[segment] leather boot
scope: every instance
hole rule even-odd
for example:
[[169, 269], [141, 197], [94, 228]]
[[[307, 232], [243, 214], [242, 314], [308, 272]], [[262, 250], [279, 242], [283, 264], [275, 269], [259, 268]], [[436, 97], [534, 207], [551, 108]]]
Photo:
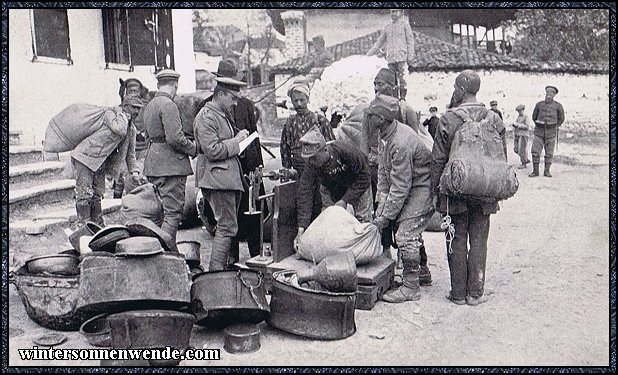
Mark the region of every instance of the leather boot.
[[408, 301], [415, 301], [420, 299], [421, 297], [419, 282], [419, 267], [418, 254], [411, 254], [411, 251], [418, 251], [417, 249], [409, 250], [400, 250], [403, 262], [403, 286], [396, 289], [391, 289], [381, 297], [383, 301], [391, 303], [400, 303]]
[[422, 286], [432, 286], [432, 277], [427, 263], [428, 260], [424, 244], [420, 249], [420, 263], [419, 284]]
[[215, 237], [212, 242], [212, 247], [208, 272], [224, 270], [227, 268], [227, 260], [230, 249], [232, 238], [230, 237]]
[[168, 234], [169, 234], [169, 238], [163, 239], [173, 252], [178, 252], [176, 244], [176, 241], [178, 228], [165, 222], [162, 223], [161, 229]]
[[86, 222], [91, 221], [91, 207], [89, 203], [76, 203], [77, 220], [80, 225], [81, 226], [86, 224]]
[[551, 163], [547, 163], [546, 161], [545, 165], [544, 174], [545, 177], [552, 177], [551, 173], [550, 172]]
[[531, 177], [535, 177], [539, 176], [539, 163], [537, 162], [533, 162], [533, 171], [527, 176]]
[[102, 209], [101, 203], [102, 205], [102, 203], [100, 199], [93, 201], [90, 202], [90, 213], [91, 221], [92, 221], [99, 225], [103, 227], [105, 226], [104, 223]]
[[239, 248], [240, 242], [237, 238], [233, 238], [231, 242], [230, 250], [229, 255], [227, 262], [228, 263], [228, 267], [232, 266], [239, 261]]
[[384, 256], [389, 259], [392, 259], [391, 254], [391, 250], [390, 246], [383, 246], [383, 256]]
[[124, 181], [124, 175], [122, 174], [117, 178], [119, 179], [114, 180], [113, 185], [113, 197], [114, 199], [118, 199], [122, 198], [123, 191], [125, 186]]

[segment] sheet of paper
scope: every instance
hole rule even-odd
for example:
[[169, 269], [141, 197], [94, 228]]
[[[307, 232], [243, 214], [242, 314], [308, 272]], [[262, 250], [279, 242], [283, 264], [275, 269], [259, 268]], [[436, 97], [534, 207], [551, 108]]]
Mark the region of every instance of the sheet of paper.
[[259, 137], [258, 132], [254, 132], [248, 136], [249, 137], [239, 143], [240, 151], [240, 153], [244, 151], [253, 141]]

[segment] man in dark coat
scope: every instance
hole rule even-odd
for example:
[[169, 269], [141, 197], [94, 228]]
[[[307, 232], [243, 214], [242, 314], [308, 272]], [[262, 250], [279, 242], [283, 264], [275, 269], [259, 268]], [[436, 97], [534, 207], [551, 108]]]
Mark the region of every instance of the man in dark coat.
[[106, 173], [117, 178], [124, 163], [131, 174], [132, 182], [137, 185], [141, 183], [141, 179], [135, 156], [135, 128], [130, 121], [136, 116], [142, 104], [138, 99], [125, 98], [121, 107], [106, 110], [102, 128], [83, 140], [71, 153], [71, 160], [76, 172], [76, 185], [75, 189], [77, 217], [81, 225], [90, 220], [103, 225], [101, 201], [105, 190], [105, 179]]
[[[460, 116], [450, 109], [441, 117], [432, 152], [431, 165], [431, 190], [437, 198], [436, 208], [439, 212], [451, 216], [454, 237], [449, 240], [450, 231], [447, 231], [447, 252], [451, 281], [451, 290], [447, 298], [455, 304], [477, 305], [485, 301], [484, 290], [487, 245], [490, 223], [490, 215], [496, 213], [499, 208], [498, 201], [478, 201], [471, 199], [463, 199], [441, 194], [439, 184], [440, 178], [449, 159], [452, 143], [456, 132], [464, 121]], [[486, 109], [484, 105], [477, 100], [476, 95], [480, 88], [480, 76], [472, 70], [466, 70], [456, 77], [454, 91], [451, 102], [454, 107], [465, 110], [472, 120], [477, 121], [485, 119], [493, 124], [501, 136], [506, 159], [506, 148], [505, 129], [502, 121], [496, 113]]]
[[439, 122], [439, 117], [437, 117], [437, 107], [433, 106], [429, 108], [430, 116], [430, 117], [423, 122], [423, 126], [427, 127], [427, 129], [433, 140], [435, 136]]
[[494, 100], [493, 99], [490, 103], [490, 110], [497, 114], [500, 118], [502, 120], [503, 120], [503, 116], [501, 112], [498, 108], [498, 102]]
[[370, 174], [367, 161], [362, 152], [346, 142], [337, 140], [327, 143], [316, 125], [299, 140], [302, 146], [302, 157], [307, 159], [304, 172], [300, 180], [297, 215], [299, 228], [297, 235], [297, 242], [311, 222], [313, 195], [318, 193], [316, 187], [320, 184], [324, 186], [328, 193], [323, 195], [330, 200], [324, 206], [337, 205], [346, 209], [349, 203], [353, 208], [356, 218], [362, 222], [371, 222], [373, 210], [370, 187]]
[[178, 226], [183, 217], [185, 197], [185, 189], [187, 176], [194, 174], [188, 157], [194, 157], [197, 153], [196, 143], [187, 138], [183, 132], [178, 108], [173, 100], [177, 91], [180, 74], [172, 70], [166, 69], [156, 75], [159, 90], [145, 108], [144, 113], [144, 122], [147, 135], [148, 149], [144, 164], [144, 173], [150, 182], [157, 186], [162, 199], [164, 214], [164, 221], [161, 228], [172, 236], [175, 243]]
[[540, 153], [545, 149], [544, 163], [545, 162], [544, 177], [552, 177], [550, 169], [557, 140], [559, 127], [561, 126], [565, 119], [563, 106], [558, 102], [553, 99], [558, 92], [558, 89], [552, 85], [545, 88], [546, 95], [544, 100], [537, 103], [532, 114], [532, 119], [535, 123], [534, 134], [534, 138], [532, 146], [532, 152], [533, 170], [528, 177], [535, 177], [539, 176]]

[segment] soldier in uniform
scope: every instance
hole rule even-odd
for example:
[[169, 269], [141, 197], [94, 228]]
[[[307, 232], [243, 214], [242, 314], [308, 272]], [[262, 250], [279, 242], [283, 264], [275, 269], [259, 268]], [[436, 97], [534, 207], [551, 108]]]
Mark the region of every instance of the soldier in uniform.
[[534, 133], [534, 138], [532, 146], [532, 152], [533, 170], [528, 177], [535, 177], [539, 176], [539, 171], [540, 155], [544, 148], [545, 152], [544, 161], [545, 162], [544, 177], [552, 177], [550, 170], [558, 135], [558, 130], [564, 121], [564, 110], [562, 105], [553, 99], [559, 90], [553, 86], [546, 86], [545, 91], [546, 93], [545, 100], [538, 102], [535, 107], [532, 115], [532, 119], [535, 124]]
[[305, 170], [300, 181], [300, 194], [298, 198], [298, 209], [297, 213], [299, 226], [296, 244], [310, 223], [313, 197], [316, 192], [315, 185], [322, 184], [328, 193], [323, 195], [328, 202], [323, 202], [325, 206], [337, 205], [346, 209], [348, 204], [352, 205], [357, 219], [362, 222], [371, 222], [373, 210], [370, 187], [370, 173], [366, 158], [362, 152], [349, 143], [337, 140], [327, 143], [316, 125], [299, 140], [302, 146], [301, 156], [306, 159]]
[[240, 88], [247, 84], [230, 77], [221, 76], [216, 78], [217, 84], [214, 90], [212, 101], [206, 103], [195, 118], [194, 125], [196, 140], [200, 149], [196, 167], [197, 171], [196, 180], [199, 188], [212, 209], [217, 226], [212, 245], [212, 249], [209, 267], [209, 271], [224, 270], [227, 266], [233, 240], [238, 231], [237, 213], [245, 187], [241, 164], [238, 156], [240, 152], [240, 142], [248, 137], [249, 133], [246, 129], [241, 130], [235, 135], [231, 118], [234, 108], [240, 97]]
[[150, 182], [157, 186], [162, 199], [164, 214], [163, 230], [171, 235], [175, 243], [178, 226], [182, 219], [184, 210], [186, 180], [193, 172], [189, 158], [197, 155], [196, 143], [188, 139], [183, 132], [179, 110], [173, 100], [177, 91], [180, 74], [170, 69], [164, 69], [156, 75], [158, 90], [144, 110], [144, 121], [147, 137], [148, 149], [144, 164], [144, 174]]

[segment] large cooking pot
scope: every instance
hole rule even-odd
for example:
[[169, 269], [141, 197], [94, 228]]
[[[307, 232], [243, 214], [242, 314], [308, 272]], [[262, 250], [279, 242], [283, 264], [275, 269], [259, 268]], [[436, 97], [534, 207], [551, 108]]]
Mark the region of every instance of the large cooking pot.
[[76, 331], [88, 317], [77, 311], [77, 306], [79, 286], [79, 276], [47, 275], [33, 275], [28, 273], [24, 265], [16, 273], [14, 281], [27, 314], [35, 322], [44, 327], [56, 330], [69, 331]]
[[30, 274], [47, 274], [58, 275], [75, 276], [79, 274], [79, 257], [72, 254], [62, 253], [60, 254], [52, 254], [37, 256], [29, 258], [26, 262], [27, 269]]
[[296, 271], [285, 270], [273, 273], [273, 280], [271, 304], [271, 313], [269, 324], [278, 329], [301, 336], [319, 339], [330, 340], [343, 339], [352, 335], [356, 330], [354, 316], [356, 297], [355, 292], [345, 293], [339, 293], [316, 290], [299, 286], [296, 277]]
[[78, 309], [87, 311], [92, 314], [106, 312], [114, 312], [131, 309], [161, 308], [173, 310], [190, 305], [190, 289], [189, 270], [182, 256], [177, 253], [166, 252], [159, 255], [144, 257], [125, 257], [103, 256], [94, 253], [88, 256], [84, 256], [80, 266], [80, 279]]
[[194, 313], [197, 319], [197, 325], [220, 327], [236, 323], [257, 323], [268, 318], [270, 311], [266, 297], [266, 289], [262, 274], [252, 270], [227, 270], [202, 273], [194, 276], [191, 292], [191, 301]]

